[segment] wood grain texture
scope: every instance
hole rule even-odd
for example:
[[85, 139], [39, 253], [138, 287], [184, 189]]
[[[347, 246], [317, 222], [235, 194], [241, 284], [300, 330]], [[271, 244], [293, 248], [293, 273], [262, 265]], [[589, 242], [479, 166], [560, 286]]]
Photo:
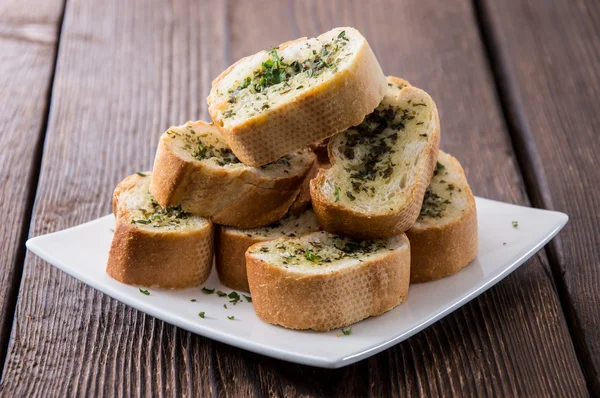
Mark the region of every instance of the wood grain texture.
[[[291, 2], [277, 6], [230, 1], [231, 61], [282, 41], [302, 36], [312, 36], [336, 26], [354, 25], [367, 37], [386, 73], [402, 77], [431, 93], [439, 108], [442, 128], [441, 147], [458, 158], [464, 167], [474, 192], [478, 195], [520, 204], [528, 203], [496, 98], [492, 78], [486, 64], [470, 2], [454, 2], [443, 5], [438, 2], [379, 2], [377, 7], [366, 7], [360, 2], [339, 1], [325, 2]], [[540, 253], [499, 285], [462, 309], [414, 337], [375, 357], [345, 369], [345, 377], [335, 372], [322, 372], [333, 376], [323, 378], [324, 385], [315, 381], [314, 394], [336, 395], [350, 373], [357, 386], [368, 386], [368, 392], [373, 395], [484, 395], [586, 395], [585, 383], [575, 356], [544, 254]], [[254, 9], [268, 9], [286, 17], [272, 18], [270, 25], [260, 24], [264, 15], [253, 13]], [[282, 366], [261, 368], [265, 378], [281, 379]], [[306, 373], [292, 370], [299, 380], [307, 379]], [[252, 31], [244, 29], [245, 24], [253, 27]]]
[[[222, 6], [218, 1], [176, 3], [114, 0], [102, 2], [68, 0], [65, 14], [44, 155], [32, 226], [32, 236], [69, 227], [109, 213], [112, 189], [122, 178], [133, 172], [151, 168], [159, 136], [171, 124], [206, 116], [204, 105], [211, 81], [225, 66], [223, 59]], [[0, 394], [6, 396], [180, 395], [206, 395], [210, 393], [212, 343], [137, 312], [80, 283], [28, 253], [14, 326]]]
[[[354, 25], [366, 35], [387, 73], [398, 75], [429, 91], [441, 110], [443, 147], [461, 160], [476, 194], [518, 203], [527, 203], [486, 66], [470, 2], [387, 2], [376, 7], [363, 7], [361, 2], [268, 2], [224, 1], [139, 4], [115, 0], [104, 3], [69, 0], [66, 14], [51, 115], [33, 224], [33, 236], [68, 227], [108, 213], [112, 188], [123, 176], [150, 167], [159, 135], [167, 126], [206, 115], [204, 99], [210, 81], [229, 61], [304, 34], [310, 36], [339, 25]], [[542, 252], [496, 287], [418, 335], [370, 359], [339, 370], [325, 370], [291, 364], [247, 352], [192, 335], [129, 308], [76, 281], [33, 256], [28, 254], [11, 344], [0, 394], [24, 396], [49, 394], [90, 395], [344, 396], [585, 395], [585, 385], [547, 268], [547, 261]]]
[[524, 117], [514, 120], [518, 139], [531, 142], [533, 150], [523, 156], [539, 160], [544, 172], [534, 174], [540, 199], [536, 205], [565, 212], [571, 220], [550, 247], [550, 256], [573, 337], [592, 395], [600, 396], [600, 274], [600, 173], [597, 165], [600, 151], [600, 114], [598, 110], [600, 104], [600, 3], [592, 1], [556, 2], [550, 7], [543, 0], [501, 2], [485, 1], [482, 8], [488, 21], [491, 38], [499, 59], [503, 61], [502, 82], [508, 95], [507, 100], [517, 116], [521, 111]]
[[44, 135], [48, 103], [48, 97], [55, 60], [56, 46], [63, 5], [62, 0], [51, 1], [28, 0], [19, 2], [0, 2], [0, 139], [0, 212], [3, 216], [2, 228], [0, 228], [0, 305], [0, 362], [4, 360], [10, 332], [25, 250], [24, 243], [28, 230], [32, 203], [37, 181], [41, 143]]

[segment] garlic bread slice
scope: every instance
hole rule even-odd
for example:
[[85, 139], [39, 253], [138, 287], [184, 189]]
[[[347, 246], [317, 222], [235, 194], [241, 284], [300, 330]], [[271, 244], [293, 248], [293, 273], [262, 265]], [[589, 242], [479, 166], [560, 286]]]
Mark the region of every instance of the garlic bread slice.
[[390, 77], [386, 96], [374, 112], [365, 117], [362, 123], [331, 138], [328, 149], [332, 166], [328, 170], [321, 169], [316, 178], [311, 181], [311, 195], [313, 206], [322, 227], [329, 232], [361, 239], [395, 236], [409, 229], [418, 217], [426, 187], [431, 179], [437, 158], [440, 136], [440, 127], [437, 107], [429, 95], [423, 90], [410, 86], [404, 80]]
[[385, 93], [386, 79], [366, 39], [354, 28], [335, 28], [315, 38], [308, 39], [304, 38], [284, 43], [270, 51], [263, 51], [240, 60], [231, 66], [215, 79], [207, 100], [212, 120], [222, 132], [231, 149], [242, 162], [250, 166], [260, 166], [273, 161], [286, 154], [322, 140], [358, 123], [379, 104]]
[[417, 221], [406, 233], [411, 243], [411, 283], [419, 283], [438, 279], [456, 273], [471, 262], [477, 256], [478, 246], [478, 231], [475, 199], [468, 184], [463, 170], [458, 160], [440, 150], [434, 175], [430, 184], [426, 190], [422, 207]]
[[246, 253], [246, 261], [249, 285], [256, 314], [264, 321], [293, 329], [308, 329], [324, 331], [347, 326], [371, 316], [376, 316], [390, 310], [406, 300], [409, 286], [410, 270], [410, 246], [405, 234], [394, 237], [369, 241], [357, 241], [322, 231], [300, 237], [279, 239], [251, 246]]
[[[181, 205], [182, 209], [193, 214], [210, 219], [218, 224], [244, 228], [251, 228], [268, 225], [281, 219], [288, 211], [309, 179], [314, 176], [315, 155], [308, 149], [297, 150], [263, 166], [257, 167], [249, 167], [240, 162], [227, 145], [219, 131], [213, 124], [197, 121], [169, 128], [161, 137], [154, 164], [154, 174], [150, 187], [150, 191], [162, 207]], [[299, 212], [308, 205], [309, 201], [304, 194], [295, 207], [295, 211]]]
[[113, 209], [116, 219], [115, 228], [107, 265], [107, 275], [125, 284], [173, 289], [196, 286], [204, 282], [208, 277], [211, 269], [213, 257], [213, 224], [208, 220], [185, 212], [179, 206], [165, 208], [160, 206], [148, 191], [152, 173], [138, 173], [126, 178], [116, 187], [113, 197]]

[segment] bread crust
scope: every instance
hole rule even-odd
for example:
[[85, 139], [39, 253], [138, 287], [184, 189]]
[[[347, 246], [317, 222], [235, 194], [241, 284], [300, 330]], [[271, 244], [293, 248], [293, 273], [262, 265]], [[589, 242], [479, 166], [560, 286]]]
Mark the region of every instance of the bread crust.
[[410, 275], [410, 249], [406, 235], [400, 237], [407, 242], [403, 247], [387, 252], [383, 256], [325, 274], [309, 274], [293, 271], [272, 265], [254, 256], [249, 249], [246, 253], [248, 280], [255, 310], [258, 316], [264, 321], [292, 329], [311, 329], [317, 331], [326, 331], [350, 325], [368, 317], [380, 315], [392, 309], [407, 299]]
[[225, 227], [217, 226], [215, 232], [215, 259], [216, 267], [220, 281], [224, 285], [235, 290], [250, 291], [247, 278], [245, 254], [247, 249], [254, 244], [269, 240], [268, 238], [257, 236], [248, 236], [237, 231], [232, 231]]
[[151, 178], [134, 175], [125, 179], [122, 183], [118, 185], [113, 196], [113, 203], [116, 219], [115, 229], [110, 249], [106, 271], [109, 276], [122, 283], [133, 285], [171, 289], [177, 289], [195, 286], [199, 285], [206, 281], [210, 273], [213, 255], [213, 223], [207, 222], [202, 228], [174, 232], [161, 230], [151, 231], [138, 227], [128, 221], [128, 210], [124, 204], [120, 206], [118, 198], [121, 193], [135, 187], [140, 178]]
[[[313, 161], [306, 169], [281, 177], [268, 176], [249, 167], [232, 169], [210, 165], [205, 162], [184, 159], [170, 149], [167, 142], [170, 138], [165, 134], [161, 137], [154, 164], [154, 174], [150, 187], [150, 191], [160, 205], [166, 207], [180, 204], [185, 211], [210, 219], [215, 223], [245, 229], [269, 225], [281, 219], [296, 200], [314, 164], [315, 155], [311, 153]], [[198, 121], [188, 125], [199, 128], [215, 128], [206, 122]], [[304, 203], [298, 203], [297, 207], [306, 206], [306, 198]]]
[[[213, 81], [211, 92], [207, 99], [209, 112], [214, 123], [222, 132], [235, 155], [245, 164], [256, 167], [270, 162], [290, 152], [322, 140], [361, 122], [365, 116], [375, 109], [384, 95], [387, 82], [379, 64], [366, 39], [363, 45], [357, 50], [355, 62], [331, 76], [331, 78], [300, 94], [236, 125], [226, 126], [218, 110], [219, 102], [214, 89], [237, 65], [254, 56], [244, 58], [231, 66]], [[282, 49], [306, 39], [300, 39], [281, 44], [278, 48]]]
[[[435, 126], [430, 142], [424, 153], [426, 160], [418, 172], [417, 183], [412, 186], [404, 207], [396, 211], [376, 212], [365, 212], [356, 210], [335, 202], [328, 196], [324, 194], [321, 188], [327, 179], [327, 169], [321, 169], [316, 178], [311, 181], [311, 194], [312, 204], [320, 223], [326, 231], [336, 234], [363, 240], [395, 236], [408, 230], [414, 223], [418, 217], [423, 200], [424, 194], [433, 174], [436, 164], [439, 149], [440, 133], [439, 113], [434, 108], [433, 115]], [[332, 147], [334, 142], [332, 140], [329, 145], [329, 154], [332, 164], [336, 162]], [[394, 81], [408, 83], [402, 79], [390, 77]]]
[[425, 225], [418, 222], [406, 233], [411, 243], [411, 283], [421, 283], [436, 280], [456, 273], [476, 258], [478, 250], [478, 231], [476, 205], [474, 197], [464, 175], [464, 171], [458, 161], [454, 157], [449, 157], [452, 167], [458, 169], [463, 177], [463, 181], [450, 181], [467, 193], [468, 203], [467, 207], [460, 217], [443, 224]]

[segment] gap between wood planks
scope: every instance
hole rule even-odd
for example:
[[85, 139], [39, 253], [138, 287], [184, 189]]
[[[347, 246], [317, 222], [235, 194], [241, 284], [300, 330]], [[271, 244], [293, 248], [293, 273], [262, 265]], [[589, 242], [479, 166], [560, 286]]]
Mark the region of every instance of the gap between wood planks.
[[[498, 39], [491, 25], [491, 20], [489, 12], [483, 0], [473, 0], [473, 10], [478, 28], [492, 75], [498, 99], [516, 157], [519, 170], [523, 178], [527, 195], [534, 206], [543, 209], [554, 210], [553, 202], [542, 162], [525, 112], [515, 88], [516, 83], [505, 54], [501, 51]], [[584, 340], [577, 338], [582, 328], [575, 315], [575, 310], [558, 262], [558, 254], [561, 250], [560, 245], [560, 239], [557, 235], [545, 247], [552, 277], [559, 299], [563, 314], [566, 318], [568, 331], [580, 365], [582, 369], [592, 366], [590, 355], [585, 346]], [[585, 375], [588, 390], [591, 394], [590, 381], [585, 372], [581, 372]]]
[[0, 378], [3, 373], [9, 343], [14, 321], [16, 308], [23, 272], [24, 263], [26, 254], [26, 248], [25, 243], [29, 235], [41, 169], [44, 146], [51, 108], [51, 102], [56, 70], [67, 0], [64, 0], [58, 23], [58, 29], [55, 44], [54, 59], [52, 71], [50, 75], [50, 83], [46, 96], [44, 113], [44, 117], [32, 157], [31, 161], [33, 165], [27, 184], [30, 188], [26, 198], [26, 206], [22, 224], [21, 235], [17, 242], [18, 246], [13, 266], [15, 273], [6, 297], [7, 309], [5, 313], [1, 315], [6, 321], [2, 330], [0, 330]]

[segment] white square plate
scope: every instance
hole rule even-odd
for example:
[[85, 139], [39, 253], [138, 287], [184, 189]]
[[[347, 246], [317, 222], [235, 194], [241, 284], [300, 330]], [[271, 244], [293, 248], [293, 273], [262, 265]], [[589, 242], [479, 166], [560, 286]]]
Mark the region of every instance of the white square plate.
[[[70, 275], [124, 303], [162, 320], [203, 336], [257, 353], [288, 361], [320, 367], [337, 368], [362, 360], [404, 340], [468, 302], [505, 277], [539, 250], [567, 223], [567, 214], [518, 206], [477, 198], [477, 207], [479, 227], [479, 249], [478, 258], [456, 275], [433, 282], [411, 285], [407, 302], [381, 316], [367, 319], [352, 326], [352, 334], [346, 337], [339, 330], [326, 333], [306, 332], [289, 330], [262, 322], [255, 314], [251, 304], [245, 300], [233, 306], [227, 297], [204, 294], [199, 287], [178, 291], [149, 289], [150, 295], [141, 294], [138, 288], [117, 282], [106, 275], [105, 270], [114, 222], [112, 215], [62, 231], [30, 239], [26, 244], [29, 250]], [[221, 285], [214, 271], [204, 286], [228, 293], [232, 290]], [[198, 316], [199, 312], [205, 312], [204, 320]], [[513, 220], [518, 222], [518, 228], [513, 227]]]

